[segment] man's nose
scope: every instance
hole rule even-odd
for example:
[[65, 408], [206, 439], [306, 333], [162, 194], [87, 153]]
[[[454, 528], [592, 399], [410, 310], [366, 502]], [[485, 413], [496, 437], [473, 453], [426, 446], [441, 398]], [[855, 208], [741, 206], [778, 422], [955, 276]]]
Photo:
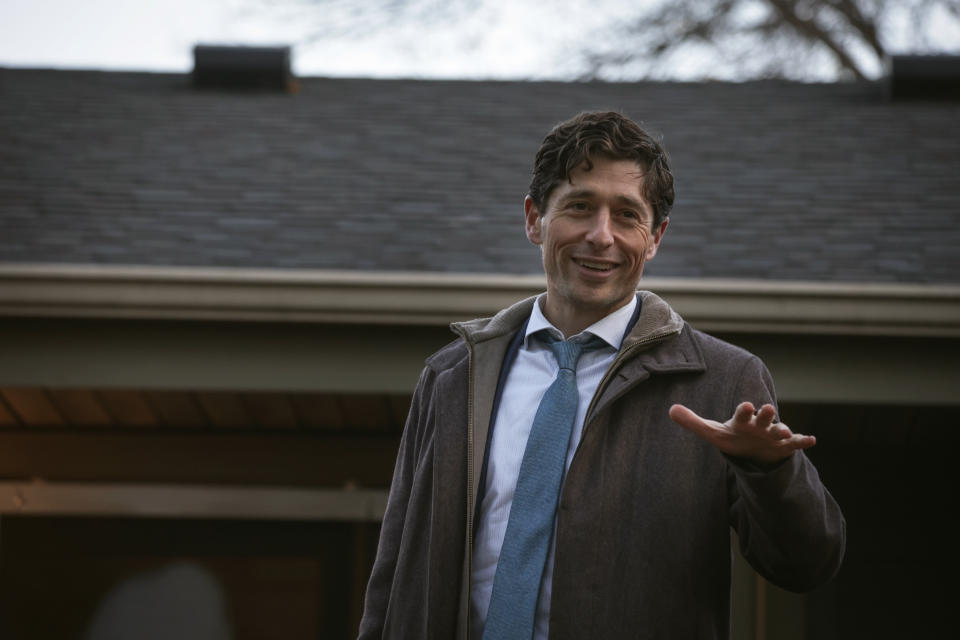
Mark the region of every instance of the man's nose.
[[605, 247], [609, 246], [613, 243], [612, 222], [610, 211], [605, 208], [601, 208], [591, 220], [591, 225], [586, 237], [586, 240], [593, 245], [601, 247]]

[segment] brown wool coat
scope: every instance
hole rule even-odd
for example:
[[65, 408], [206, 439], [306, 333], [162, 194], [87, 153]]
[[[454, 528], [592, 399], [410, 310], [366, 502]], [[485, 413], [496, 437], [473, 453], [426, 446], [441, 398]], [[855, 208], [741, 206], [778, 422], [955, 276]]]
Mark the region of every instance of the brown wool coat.
[[[738, 532], [742, 554], [761, 575], [783, 588], [804, 592], [828, 580], [839, 568], [845, 545], [845, 523], [836, 503], [823, 486], [813, 465], [800, 451], [770, 471], [762, 471], [728, 457], [668, 419], [668, 407], [681, 402], [703, 416], [726, 419], [740, 402], [774, 403], [772, 380], [762, 362], [748, 352], [692, 329], [653, 293], [641, 292], [641, 314], [589, 408], [582, 439], [568, 471], [559, 504], [550, 624], [550, 640], [619, 639], [721, 639], [729, 637], [730, 581], [730, 527]], [[359, 638], [415, 639], [467, 639], [472, 515], [496, 383], [508, 342], [531, 312], [532, 297], [489, 318], [453, 326], [462, 337], [429, 358], [416, 389], [399, 451], [375, 564], [368, 586]]]

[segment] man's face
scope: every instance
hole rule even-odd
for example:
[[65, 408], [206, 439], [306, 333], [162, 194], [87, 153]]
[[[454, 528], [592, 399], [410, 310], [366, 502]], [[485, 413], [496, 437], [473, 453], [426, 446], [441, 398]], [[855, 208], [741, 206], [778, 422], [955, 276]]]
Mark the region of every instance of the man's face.
[[546, 204], [546, 211], [540, 212], [529, 196], [525, 200], [526, 233], [531, 242], [541, 246], [547, 282], [547, 296], [544, 310], [548, 318], [565, 333], [580, 331], [628, 302], [635, 293], [646, 261], [653, 259], [667, 224], [666, 219], [653, 230], [653, 211], [641, 194], [643, 175], [641, 167], [632, 160], [617, 160], [599, 157], [591, 159], [593, 166], [588, 172], [583, 165], [572, 172], [570, 181], [561, 183], [553, 189]]

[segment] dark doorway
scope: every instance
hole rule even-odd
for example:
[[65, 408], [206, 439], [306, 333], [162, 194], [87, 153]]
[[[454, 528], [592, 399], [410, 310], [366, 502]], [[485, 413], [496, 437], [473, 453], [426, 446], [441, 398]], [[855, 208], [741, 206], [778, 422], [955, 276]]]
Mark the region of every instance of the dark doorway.
[[[818, 444], [807, 452], [842, 509], [847, 522], [848, 544], [844, 563], [838, 575], [828, 584], [805, 596], [795, 596], [769, 586], [766, 637], [829, 640], [847, 638], [889, 639], [951, 637], [955, 634], [956, 571], [960, 565], [960, 528], [956, 519], [958, 483], [957, 450], [960, 440], [955, 407], [941, 406], [812, 405], [783, 403], [780, 413], [787, 424], [818, 436]], [[802, 631], [798, 627], [799, 620], [790, 620], [779, 613], [802, 610]]]
[[161, 626], [168, 632], [165, 637], [241, 640], [270, 637], [290, 639], [348, 638], [355, 633], [361, 597], [377, 537], [377, 525], [345, 523], [73, 517], [4, 516], [0, 524], [0, 637], [21, 640], [115, 637], [152, 638], [145, 628]]

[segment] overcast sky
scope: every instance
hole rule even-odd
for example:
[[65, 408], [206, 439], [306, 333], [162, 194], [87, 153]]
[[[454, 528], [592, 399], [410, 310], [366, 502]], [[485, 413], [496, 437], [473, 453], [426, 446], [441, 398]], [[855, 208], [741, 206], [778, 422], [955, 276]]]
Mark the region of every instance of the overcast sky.
[[[324, 11], [298, 3], [255, 0], [2, 0], [0, 15], [0, 66], [14, 66], [173, 71], [189, 71], [192, 66], [192, 46], [197, 43], [266, 44], [294, 44], [294, 71], [300, 75], [368, 76], [483, 77], [510, 78], [562, 76], [563, 60], [577, 43], [609, 22], [610, 16], [632, 4], [629, 0], [568, 0], [483, 2], [470, 22], [455, 25], [440, 18], [426, 26], [381, 15], [362, 21], [349, 21], [348, 12], [365, 3], [361, 0], [329, 1]], [[355, 25], [352, 31], [298, 44], [323, 32], [331, 25]]]
[[[351, 17], [361, 7], [388, 5], [391, 0], [0, 0], [0, 66], [142, 70], [184, 72], [191, 70], [193, 44], [294, 44], [293, 69], [300, 76], [422, 77], [430, 78], [575, 79], [585, 70], [578, 55], [585, 45], [610, 42], [609, 27], [637, 14], [637, 8], [658, 0], [411, 0], [415, 2], [433, 2], [426, 24], [421, 16], [405, 18], [382, 11], [364, 12], [361, 18]], [[716, 53], [693, 49], [669, 61], [669, 78], [694, 80], [703, 76], [705, 68], [717, 79], [736, 79], [744, 74], [738, 62], [723, 67]], [[960, 54], [960, 21], [936, 17], [934, 43]], [[887, 33], [887, 41], [895, 50], [908, 33]], [[472, 6], [468, 20], [452, 19], [463, 15], [462, 6]], [[451, 16], [438, 15], [437, 6], [450, 7]], [[831, 80], [829, 68], [822, 77], [809, 78]]]

